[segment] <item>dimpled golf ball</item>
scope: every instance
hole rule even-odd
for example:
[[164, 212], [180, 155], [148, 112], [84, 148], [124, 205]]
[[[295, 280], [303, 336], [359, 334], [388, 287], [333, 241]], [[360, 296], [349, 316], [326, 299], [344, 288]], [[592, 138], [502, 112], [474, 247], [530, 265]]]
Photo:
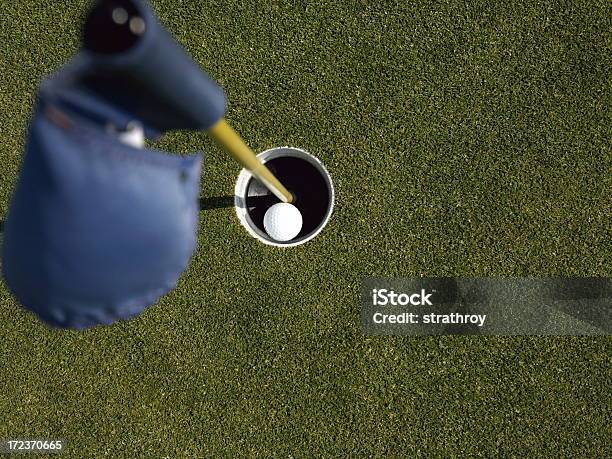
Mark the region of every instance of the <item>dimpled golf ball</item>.
[[274, 240], [282, 242], [288, 241], [296, 237], [299, 233], [302, 227], [303, 221], [301, 213], [294, 205], [287, 203], [277, 203], [269, 208], [264, 215], [264, 227], [269, 236]]

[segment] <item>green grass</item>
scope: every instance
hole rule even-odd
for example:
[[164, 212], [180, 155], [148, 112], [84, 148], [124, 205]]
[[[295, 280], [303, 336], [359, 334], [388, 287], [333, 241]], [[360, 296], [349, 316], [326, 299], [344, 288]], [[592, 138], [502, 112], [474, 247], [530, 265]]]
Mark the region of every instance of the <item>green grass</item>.
[[[610, 63], [610, 6], [604, 1], [457, 2], [353, 1], [279, 2], [159, 0], [153, 3], [162, 21], [202, 66], [226, 88], [229, 99], [227, 118], [257, 151], [284, 144], [305, 148], [321, 159], [334, 177], [338, 201], [331, 222], [319, 237], [298, 249], [279, 250], [257, 243], [239, 224], [231, 208], [202, 211], [198, 250], [177, 288], [135, 320], [85, 332], [49, 330], [21, 308], [0, 284], [0, 437], [64, 437], [70, 442], [69, 457], [157, 457], [353, 455], [434, 456], [495, 455], [569, 457], [610, 457], [610, 338], [532, 337], [364, 337], [360, 323], [359, 286], [364, 276], [609, 276], [612, 257], [610, 246]], [[2, 3], [0, 15], [0, 219], [5, 217], [22, 156], [25, 133], [40, 78], [62, 65], [78, 48], [80, 22], [86, 1], [59, 3], [27, 0]], [[179, 153], [203, 150], [208, 156], [201, 196], [230, 196], [240, 167], [201, 132], [167, 134], [156, 146]]]

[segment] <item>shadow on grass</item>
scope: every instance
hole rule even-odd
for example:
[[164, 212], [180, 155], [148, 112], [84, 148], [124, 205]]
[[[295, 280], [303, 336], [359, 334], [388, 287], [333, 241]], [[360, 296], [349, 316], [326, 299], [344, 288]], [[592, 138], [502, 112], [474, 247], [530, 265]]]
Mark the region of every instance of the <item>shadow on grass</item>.
[[[221, 208], [234, 207], [235, 203], [233, 194], [232, 196], [222, 196], [203, 198], [199, 198], [199, 207], [201, 211]], [[247, 205], [250, 207], [261, 205], [268, 207], [274, 203], [279, 202], [278, 198], [268, 195], [263, 196], [255, 196], [247, 198]]]
[[234, 207], [234, 195], [230, 196], [221, 196], [204, 198], [200, 198], [199, 202], [199, 206], [200, 210], [208, 210], [221, 208]]

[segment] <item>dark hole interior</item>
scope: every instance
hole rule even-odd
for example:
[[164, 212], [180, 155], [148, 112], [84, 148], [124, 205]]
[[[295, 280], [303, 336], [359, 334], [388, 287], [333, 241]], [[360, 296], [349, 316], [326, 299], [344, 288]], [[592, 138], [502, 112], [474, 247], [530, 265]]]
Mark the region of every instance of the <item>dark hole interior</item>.
[[[294, 240], [307, 236], [314, 231], [324, 220], [330, 205], [330, 191], [324, 177], [320, 171], [309, 162], [303, 159], [294, 157], [281, 157], [269, 160], [265, 164], [286, 188], [293, 193], [296, 199], [293, 204], [300, 210], [303, 218], [303, 225], [301, 230]], [[254, 224], [266, 235], [263, 223], [264, 216], [268, 208], [281, 201], [270, 193], [262, 196], [254, 196], [256, 187], [253, 186], [256, 180], [252, 178], [247, 186], [246, 201], [247, 211]]]
[[[139, 16], [139, 12], [133, 1], [127, 0], [103, 0], [96, 3], [90, 12], [85, 22], [83, 34], [83, 39], [84, 47], [91, 51], [102, 54], [111, 54], [127, 51], [137, 43], [140, 37], [132, 32], [129, 27], [130, 19], [135, 16]], [[127, 19], [118, 23], [113, 20], [113, 10], [122, 9], [127, 13]]]

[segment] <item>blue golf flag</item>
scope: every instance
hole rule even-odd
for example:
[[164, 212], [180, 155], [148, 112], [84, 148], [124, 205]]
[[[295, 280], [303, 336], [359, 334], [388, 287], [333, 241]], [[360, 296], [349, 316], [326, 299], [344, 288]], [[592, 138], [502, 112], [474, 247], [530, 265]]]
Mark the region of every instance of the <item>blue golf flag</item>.
[[[198, 227], [201, 155], [179, 156], [152, 149], [139, 149], [121, 142], [112, 131], [125, 129], [129, 122], [138, 121], [149, 138], [173, 129], [206, 129], [222, 118], [225, 108], [225, 97], [222, 89], [201, 70], [159, 24], [146, 2], [123, 0], [96, 4], [86, 26], [85, 47], [63, 68], [41, 84], [28, 136], [26, 152], [5, 225], [2, 269], [7, 284], [17, 299], [26, 307], [54, 326], [84, 328], [130, 318], [155, 302], [175, 286], [196, 247], [196, 232]], [[109, 50], [96, 36], [111, 13], [115, 19], [122, 19], [116, 8], [128, 16], [112, 26], [132, 28], [131, 39], [113, 43]]]

